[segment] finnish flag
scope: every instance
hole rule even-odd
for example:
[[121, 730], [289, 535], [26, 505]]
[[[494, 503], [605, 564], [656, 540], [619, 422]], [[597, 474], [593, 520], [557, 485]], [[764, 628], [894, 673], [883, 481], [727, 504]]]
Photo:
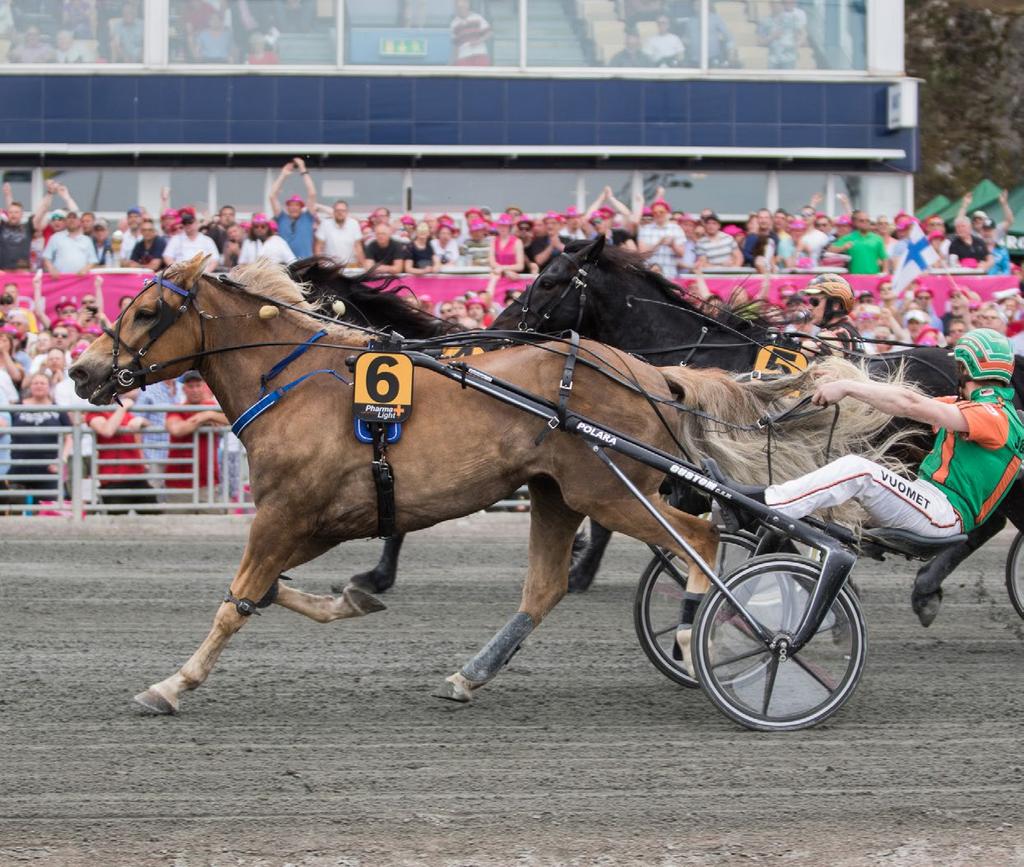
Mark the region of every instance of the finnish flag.
[[906, 241], [907, 245], [897, 267], [893, 281], [893, 289], [899, 293], [938, 260], [939, 256], [927, 239], [919, 224], [915, 222]]

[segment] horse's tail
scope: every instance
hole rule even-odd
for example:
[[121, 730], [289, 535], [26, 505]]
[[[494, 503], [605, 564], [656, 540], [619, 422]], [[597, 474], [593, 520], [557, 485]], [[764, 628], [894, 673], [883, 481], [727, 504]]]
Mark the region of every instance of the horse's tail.
[[[742, 482], [766, 484], [789, 480], [811, 471], [840, 456], [854, 454], [883, 463], [895, 472], [905, 474], [913, 472], [893, 451], [915, 434], [912, 428], [896, 429], [891, 425], [892, 417], [861, 403], [824, 409], [804, 405], [787, 417], [778, 418], [810, 394], [822, 378], [868, 380], [865, 369], [839, 358], [827, 358], [806, 371], [786, 377], [738, 382], [725, 372], [674, 367], [660, 369], [671, 390], [686, 408], [679, 412], [679, 433], [696, 454], [714, 458], [726, 474]], [[837, 519], [858, 523], [859, 510], [837, 509]]]

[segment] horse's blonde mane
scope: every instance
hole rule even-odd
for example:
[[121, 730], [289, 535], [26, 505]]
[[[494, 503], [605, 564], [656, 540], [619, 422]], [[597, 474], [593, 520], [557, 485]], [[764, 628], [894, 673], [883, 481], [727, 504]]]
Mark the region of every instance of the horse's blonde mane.
[[[819, 379], [869, 379], [864, 368], [839, 358], [826, 358], [800, 374], [775, 379], [740, 382], [724, 371], [678, 367], [661, 369], [672, 390], [680, 396], [682, 403], [726, 424], [718, 424], [696, 414], [681, 412], [679, 422], [683, 439], [697, 454], [714, 458], [726, 474], [740, 482], [764, 484], [789, 480], [811, 471], [842, 455], [855, 454], [884, 464], [897, 473], [913, 476], [913, 470], [892, 454], [892, 449], [914, 435], [910, 430], [886, 435], [892, 417], [860, 402], [844, 402], [837, 417], [832, 408], [815, 412], [812, 406], [809, 413], [778, 425], [770, 439], [772, 479], [768, 478], [769, 437], [766, 429], [742, 430], [729, 425], [751, 426], [766, 415], [777, 415], [814, 390]], [[857, 507], [836, 509], [838, 519], [855, 525], [863, 515]], [[889, 380], [903, 385], [899, 375]]]
[[[230, 278], [240, 284], [248, 294], [287, 304], [297, 311], [320, 312], [306, 298], [307, 286], [294, 280], [289, 273], [287, 267], [261, 257], [254, 263], [236, 266], [229, 274]], [[366, 344], [370, 335], [340, 323], [332, 324], [316, 321], [299, 313], [292, 313], [303, 323], [324, 328], [334, 337], [361, 345]], [[283, 309], [282, 314], [290, 312]]]

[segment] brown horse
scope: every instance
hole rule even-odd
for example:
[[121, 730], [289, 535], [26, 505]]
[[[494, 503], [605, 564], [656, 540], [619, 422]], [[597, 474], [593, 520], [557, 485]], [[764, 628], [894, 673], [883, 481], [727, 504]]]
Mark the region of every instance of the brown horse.
[[[572, 539], [583, 516], [590, 515], [612, 530], [684, 554], [659, 524], [601, 464], [581, 438], [557, 430], [536, 444], [543, 421], [427, 369], [415, 370], [415, 407], [402, 439], [388, 450], [396, 481], [397, 531], [408, 532], [480, 510], [528, 483], [531, 499], [529, 563], [519, 611], [475, 658], [445, 683], [448, 697], [464, 701], [498, 672], [523, 640], [565, 594]], [[376, 535], [377, 495], [370, 468], [371, 448], [353, 438], [352, 392], [344, 359], [367, 345], [367, 335], [340, 325], [326, 325], [327, 336], [289, 366], [285, 380], [328, 367], [338, 375], [313, 375], [252, 423], [241, 435], [248, 453], [256, 511], [242, 561], [206, 639], [179, 671], [135, 697], [151, 712], [176, 713], [182, 694], [204, 683], [229, 639], [256, 608], [275, 603], [321, 622], [364, 615], [384, 607], [370, 595], [349, 587], [340, 597], [310, 595], [279, 582], [282, 573], [316, 557], [344, 540]], [[224, 283], [204, 274], [202, 257], [196, 257], [146, 285], [122, 314], [111, 333], [96, 340], [69, 371], [80, 395], [100, 405], [137, 384], [171, 378], [194, 366], [202, 372], [230, 420], [236, 419], [261, 396], [261, 375], [319, 328], [303, 311], [310, 309], [299, 288], [282, 269], [264, 262], [235, 271], [238, 283]], [[672, 413], [662, 423], [645, 397], [610, 381], [603, 369], [628, 377], [650, 395], [667, 399], [679, 394], [720, 396], [710, 404], [754, 419], [806, 381], [740, 386], [716, 372], [656, 368], [601, 344], [583, 342], [580, 352], [596, 366], [577, 366], [570, 408], [662, 450], [678, 454], [677, 436], [696, 455], [729, 434], [707, 434], [707, 444]], [[556, 400], [564, 359], [539, 347], [520, 347], [473, 358], [473, 366], [545, 398]], [[658, 492], [664, 475], [627, 458], [614, 460], [706, 561], [714, 563], [718, 532], [712, 524], [673, 508]], [[752, 458], [750, 449], [732, 445], [712, 451], [728, 473]], [[812, 467], [820, 449], [801, 439], [793, 450]], [[813, 433], [824, 443], [831, 417], [824, 415]], [[850, 440], [836, 434], [836, 449], [853, 450], [860, 431]], [[707, 586], [705, 576], [693, 566], [690, 577], [694, 589]]]

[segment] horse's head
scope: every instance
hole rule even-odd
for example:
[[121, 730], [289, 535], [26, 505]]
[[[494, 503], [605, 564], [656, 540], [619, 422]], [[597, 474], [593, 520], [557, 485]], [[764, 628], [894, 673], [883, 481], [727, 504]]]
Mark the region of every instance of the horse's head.
[[510, 305], [497, 318], [490, 328], [502, 330], [526, 329], [547, 333], [553, 333], [579, 328], [585, 314], [584, 301], [586, 291], [589, 287], [588, 272], [598, 261], [604, 249], [605, 237], [601, 235], [591, 242], [572, 242], [562, 254], [553, 257], [518, 301]]
[[[111, 328], [95, 340], [69, 370], [78, 395], [97, 405], [108, 404], [113, 396], [144, 384], [156, 382], [176, 376], [195, 365], [195, 355], [202, 351], [203, 331], [195, 299], [205, 267], [206, 257], [199, 253], [189, 261], [172, 265], [161, 275], [155, 275], [123, 310]], [[197, 315], [187, 315], [194, 309]]]

